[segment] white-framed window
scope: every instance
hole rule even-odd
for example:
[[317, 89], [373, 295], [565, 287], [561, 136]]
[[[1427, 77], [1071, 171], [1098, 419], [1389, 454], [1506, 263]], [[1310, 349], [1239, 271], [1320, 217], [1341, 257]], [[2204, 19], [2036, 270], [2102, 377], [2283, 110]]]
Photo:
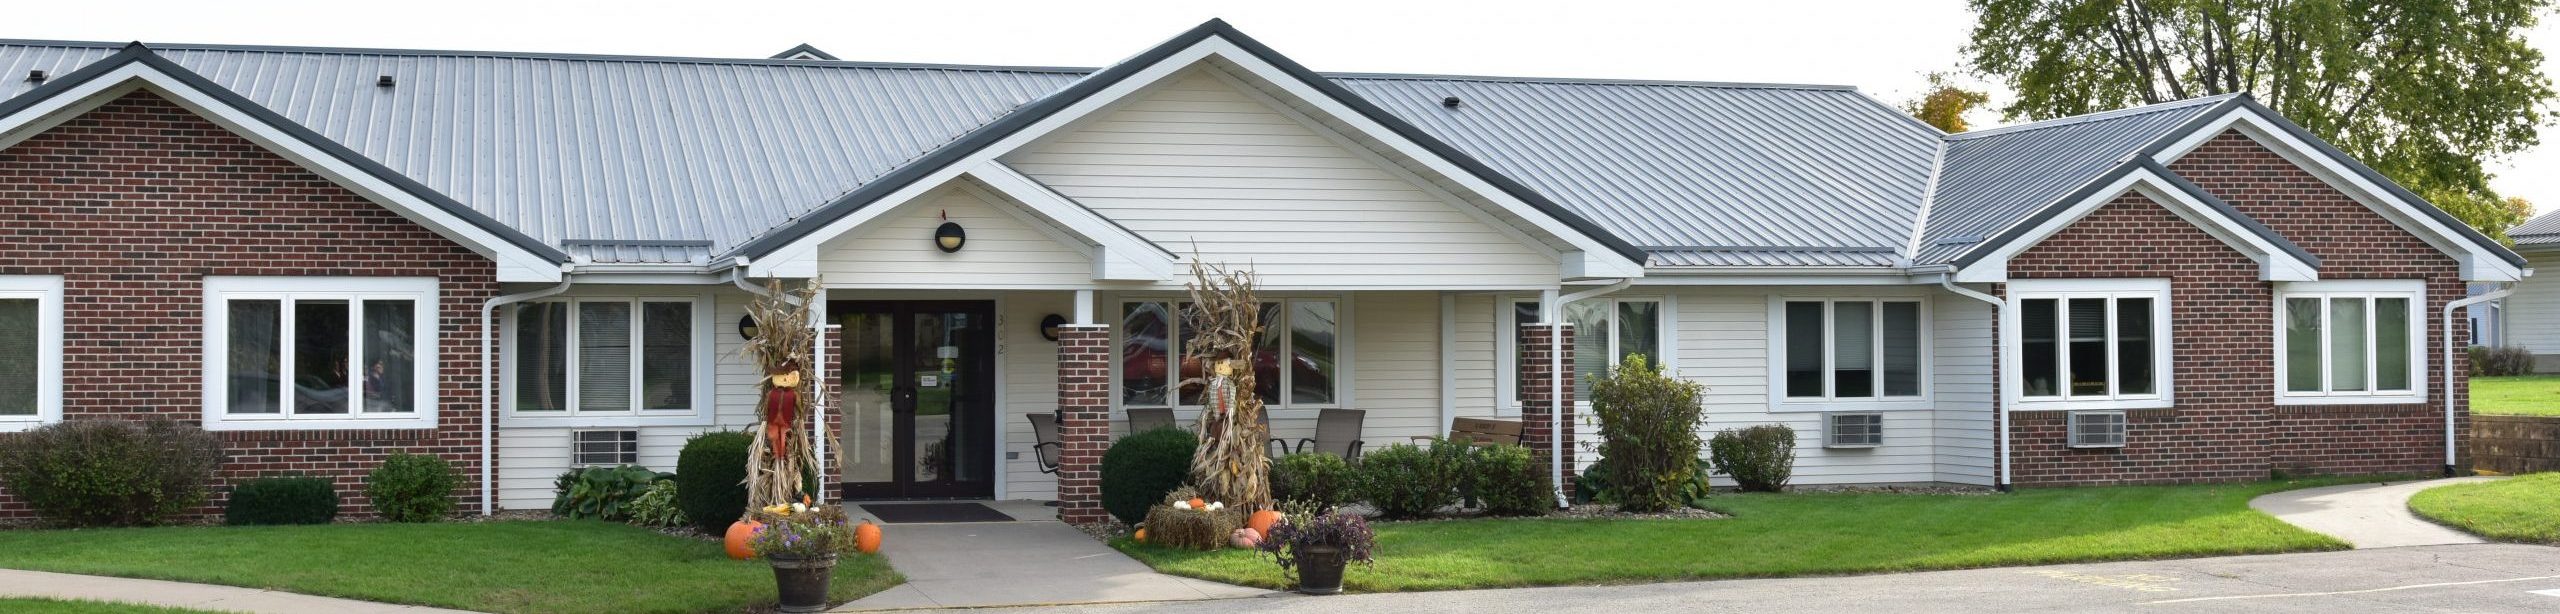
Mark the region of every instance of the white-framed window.
[[2279, 284], [2275, 299], [2277, 401], [2286, 404], [2424, 403], [2425, 399], [2425, 358], [2424, 283], [2420, 280], [2340, 280]]
[[277, 430], [431, 428], [435, 425], [438, 386], [437, 281], [432, 278], [206, 276], [205, 280], [205, 427], [209, 430]]
[[2164, 408], [2172, 405], [2169, 281], [2165, 279], [2071, 279], [2011, 281], [2001, 326], [2005, 384], [2010, 390], [2014, 410]]
[[[1340, 334], [1348, 323], [1343, 299], [1324, 296], [1320, 298], [1276, 298], [1263, 301], [1260, 317], [1264, 325], [1253, 360], [1256, 391], [1267, 406], [1294, 408], [1339, 407], [1346, 394], [1348, 345]], [[1182, 380], [1208, 377], [1204, 365], [1184, 357], [1184, 347], [1192, 337], [1184, 312], [1190, 302], [1176, 299], [1133, 298], [1122, 301], [1120, 325], [1115, 329], [1119, 337], [1118, 403], [1123, 407], [1198, 406], [1202, 387], [1181, 385]]]
[[2076, 411], [2067, 413], [2066, 426], [2068, 432], [2066, 446], [2073, 448], [2120, 448], [2126, 446], [2128, 425], [2127, 415], [2121, 411]]
[[1825, 448], [1872, 448], [1881, 446], [1883, 441], [1884, 415], [1879, 413], [1825, 413], [1824, 418]]
[[62, 277], [42, 275], [0, 275], [0, 432], [20, 431], [59, 421], [62, 413], [63, 325]]
[[[1668, 349], [1672, 346], [1666, 313], [1671, 303], [1664, 297], [1594, 297], [1565, 305], [1566, 322], [1574, 327], [1575, 398], [1578, 404], [1589, 403], [1589, 381], [1586, 376], [1604, 374], [1631, 355], [1645, 355], [1649, 363], [1676, 375]], [[1496, 336], [1500, 366], [1496, 369], [1501, 402], [1497, 413], [1515, 416], [1520, 406], [1519, 386], [1526, 365], [1522, 364], [1520, 341], [1525, 326], [1543, 322], [1540, 300], [1533, 298], [1505, 298], [1499, 303]]]
[[612, 296], [582, 295], [514, 304], [506, 326], [505, 407], [508, 421], [599, 426], [700, 424], [709, 418], [711, 405], [712, 300], [707, 296]]
[[1920, 298], [1773, 297], [1770, 312], [1770, 379], [1773, 410], [1929, 409], [1930, 315], [1927, 302]]
[[580, 467], [636, 465], [639, 461], [639, 432], [635, 430], [583, 430], [573, 432], [572, 465]]

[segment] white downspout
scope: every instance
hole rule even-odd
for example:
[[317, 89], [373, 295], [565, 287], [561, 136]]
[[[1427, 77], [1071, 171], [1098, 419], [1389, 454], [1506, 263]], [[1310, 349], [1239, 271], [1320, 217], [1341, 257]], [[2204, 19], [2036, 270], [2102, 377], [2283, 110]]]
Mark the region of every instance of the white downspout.
[[[1999, 432], [1995, 439], [1997, 462], [1997, 477], [1994, 486], [2001, 491], [2010, 491], [2012, 481], [2010, 468], [2011, 456], [2010, 436], [2012, 429], [2008, 404], [2011, 400], [2006, 397], [2008, 388], [2003, 382], [1995, 381], [1996, 409], [1995, 419]], [[1957, 270], [1951, 267], [1940, 279], [1940, 285], [1950, 292], [1992, 305], [1994, 310], [1995, 323], [2005, 322], [2006, 303], [2000, 299], [1991, 295], [1955, 285], [1952, 281], [1957, 276]], [[1994, 339], [1995, 352], [1999, 350], [1999, 341]], [[2002, 374], [2007, 377], [2013, 374]]]
[[2472, 305], [2500, 299], [2512, 294], [2513, 284], [2506, 284], [2496, 291], [2452, 301], [2445, 308], [2443, 315], [2444, 330], [2443, 371], [2444, 418], [2443, 423], [2445, 456], [2443, 470], [2446, 477], [2454, 476], [2457, 464], [2456, 419], [2453, 392], [2455, 379], [2454, 367], [2455, 349], [2452, 335], [2455, 311]]
[[557, 285], [546, 289], [494, 297], [485, 301], [481, 313], [483, 328], [480, 340], [481, 384], [479, 457], [480, 467], [480, 499], [481, 516], [494, 515], [494, 474], [492, 441], [494, 433], [494, 386], [496, 362], [493, 356], [495, 325], [493, 313], [497, 308], [519, 302], [556, 295], [567, 291], [574, 281], [564, 270], [562, 281]]
[[1542, 316], [1547, 321], [1550, 367], [1548, 372], [1550, 401], [1550, 426], [1551, 486], [1559, 509], [1570, 508], [1570, 502], [1564, 494], [1563, 473], [1567, 462], [1563, 412], [1566, 407], [1562, 394], [1566, 387], [1565, 379], [1557, 376], [1562, 373], [1562, 347], [1558, 345], [1565, 320], [1563, 305], [1577, 301], [1616, 292], [1630, 286], [1632, 281], [1623, 279], [1610, 285], [1559, 296], [1559, 289], [1542, 290]]

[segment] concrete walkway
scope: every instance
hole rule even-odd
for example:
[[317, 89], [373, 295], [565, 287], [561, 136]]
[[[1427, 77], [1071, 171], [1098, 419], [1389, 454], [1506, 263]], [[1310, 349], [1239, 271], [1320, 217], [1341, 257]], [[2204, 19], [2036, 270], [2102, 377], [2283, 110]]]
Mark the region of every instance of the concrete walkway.
[[1174, 604], [1130, 604], [1002, 610], [1001, 614], [1044, 612], [1208, 614], [1454, 613], [1523, 614], [1662, 612], [1728, 612], [1740, 614], [1782, 614], [1798, 612], [1865, 612], [1991, 614], [2081, 612], [2148, 614], [2197, 612], [2335, 614], [2343, 612], [2560, 612], [2560, 548], [2506, 544], [2479, 544], [2196, 559], [2045, 566], [1859, 576], [1301, 597], [1292, 595]]
[[2440, 486], [2498, 479], [2490, 477], [2467, 477], [2432, 480], [2343, 485], [2272, 493], [2252, 499], [2250, 507], [2305, 529], [2335, 537], [2360, 549], [2452, 544], [2484, 543], [2478, 537], [2419, 518], [2408, 507], [2408, 499], [2419, 491]]
[[[883, 551], [892, 566], [907, 578], [907, 583], [843, 606], [839, 611], [1142, 602], [1187, 601], [1258, 596], [1270, 591], [1160, 574], [1067, 525], [1050, 520], [1003, 523], [886, 524]], [[998, 509], [1020, 518], [1029, 515], [999, 505]]]
[[0, 569], [0, 596], [92, 600], [254, 614], [469, 614], [461, 611], [330, 598], [250, 588]]

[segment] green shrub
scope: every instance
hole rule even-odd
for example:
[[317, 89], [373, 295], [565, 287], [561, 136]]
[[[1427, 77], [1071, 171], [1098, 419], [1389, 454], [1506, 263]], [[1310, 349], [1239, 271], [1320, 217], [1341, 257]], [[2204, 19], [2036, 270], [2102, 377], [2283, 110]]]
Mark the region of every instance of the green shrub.
[[118, 420], [75, 420], [41, 427], [9, 437], [0, 448], [0, 481], [43, 519], [70, 526], [127, 526], [156, 524], [206, 502], [211, 478], [226, 457], [219, 440], [198, 428], [166, 420], [141, 423]]
[[366, 492], [378, 514], [391, 522], [435, 522], [448, 517], [456, 506], [453, 493], [461, 480], [449, 461], [433, 455], [399, 453], [391, 456], [369, 476]]
[[745, 485], [748, 455], [753, 438], [744, 432], [716, 431], [698, 435], [688, 441], [681, 451], [675, 480], [677, 505], [696, 528], [709, 535], [722, 535], [730, 524], [742, 518], [748, 505], [747, 489]]
[[1362, 498], [1387, 518], [1401, 519], [1425, 517], [1458, 501], [1457, 483], [1464, 466], [1450, 466], [1445, 455], [1435, 455], [1428, 449], [1406, 444], [1396, 444], [1364, 454], [1358, 467]]
[[2530, 351], [2523, 347], [2511, 346], [2470, 346], [2468, 350], [2474, 376], [2510, 376], [2531, 374], [2534, 360]]
[[1600, 456], [1606, 460], [1607, 479], [1624, 511], [1657, 512], [1688, 504], [1679, 491], [1694, 479], [1699, 464], [1701, 442], [1697, 432], [1702, 420], [1702, 384], [1669, 376], [1639, 355], [1631, 355], [1605, 376], [1594, 378], [1591, 388], [1593, 411], [1596, 415], [1601, 437]]
[[1728, 429], [1716, 434], [1711, 443], [1713, 464], [1717, 473], [1731, 476], [1739, 485], [1741, 490], [1752, 492], [1776, 492], [1782, 490], [1790, 478], [1795, 457], [1796, 433], [1785, 425], [1761, 425], [1738, 430]]
[[1575, 475], [1572, 499], [1575, 504], [1591, 503], [1614, 504], [1619, 500], [1615, 489], [1608, 480], [1607, 459], [1603, 458], [1594, 462]]
[[1286, 455], [1271, 465], [1270, 481], [1275, 501], [1305, 501], [1327, 508], [1337, 507], [1351, 500], [1358, 483], [1358, 477], [1353, 467], [1337, 456], [1315, 452], [1306, 452]]
[[633, 465], [615, 467], [590, 467], [573, 469], [560, 475], [555, 482], [555, 501], [551, 509], [554, 514], [568, 519], [594, 519], [617, 521], [629, 519], [629, 504], [657, 482], [674, 476]]
[[631, 501], [628, 507], [630, 523], [650, 527], [673, 527], [691, 524], [678, 503], [678, 484], [672, 479], [662, 479], [654, 482], [638, 496]]
[[1531, 515], [1543, 513], [1554, 506], [1549, 474], [1527, 447], [1512, 444], [1476, 447], [1470, 462], [1473, 493], [1486, 513], [1494, 515]]
[[232, 488], [225, 510], [225, 523], [231, 525], [295, 525], [326, 524], [333, 521], [339, 513], [340, 498], [332, 480], [316, 477], [278, 477], [250, 480]]
[[1197, 438], [1187, 431], [1176, 428], [1158, 428], [1125, 437], [1115, 442], [1103, 455], [1100, 470], [1100, 493], [1104, 509], [1125, 524], [1136, 526], [1145, 520], [1149, 508], [1188, 480], [1190, 463], [1198, 446]]
[[1467, 442], [1435, 437], [1424, 449], [1432, 456], [1435, 465], [1442, 468], [1446, 473], [1450, 487], [1457, 501], [1464, 507], [1472, 508], [1477, 506], [1478, 501], [1475, 495], [1477, 476], [1474, 466], [1475, 458], [1475, 447]]

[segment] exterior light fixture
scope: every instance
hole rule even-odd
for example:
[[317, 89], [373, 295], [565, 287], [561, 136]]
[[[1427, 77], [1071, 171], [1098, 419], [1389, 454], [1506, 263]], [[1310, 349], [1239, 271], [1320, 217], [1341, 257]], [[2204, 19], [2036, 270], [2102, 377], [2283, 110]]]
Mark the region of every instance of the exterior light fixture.
[[1039, 322], [1041, 336], [1045, 339], [1053, 342], [1058, 341], [1062, 327], [1066, 325], [1066, 319], [1060, 314], [1049, 314]]
[[760, 333], [760, 327], [752, 315], [742, 315], [738, 323], [738, 331], [743, 339], [752, 340]]
[[958, 224], [948, 220], [947, 210], [942, 215], [943, 222], [936, 229], [934, 233], [934, 239], [936, 247], [946, 253], [955, 253], [962, 248], [966, 240], [964, 229]]

